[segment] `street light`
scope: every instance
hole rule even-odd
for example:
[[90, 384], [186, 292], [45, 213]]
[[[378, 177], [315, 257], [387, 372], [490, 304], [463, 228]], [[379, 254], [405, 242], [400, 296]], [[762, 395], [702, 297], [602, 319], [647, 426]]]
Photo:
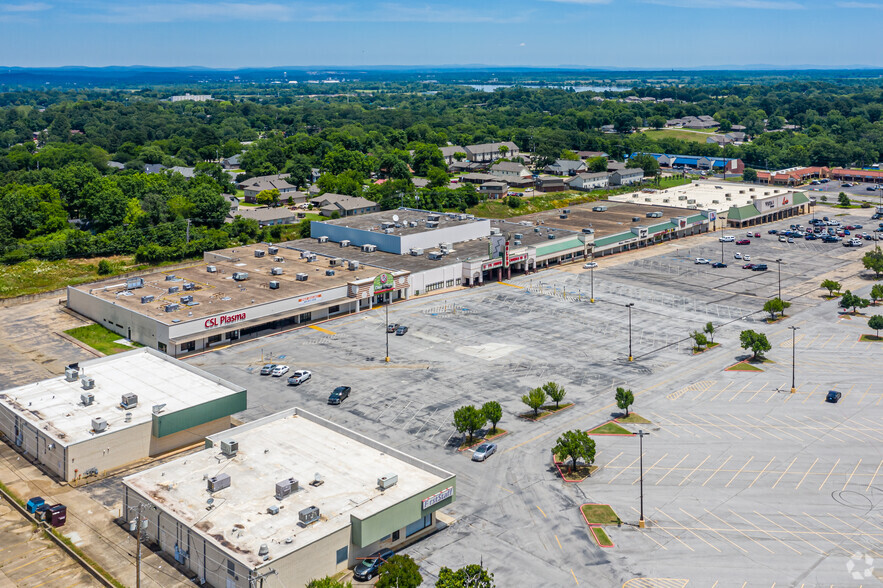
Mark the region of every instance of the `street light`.
[[640, 430], [635, 435], [639, 437], [639, 448], [640, 470], [640, 512], [639, 527], [644, 529], [645, 525], [643, 506], [643, 436], [647, 436], [651, 433], [646, 433], [642, 430]]
[[386, 317], [386, 323], [384, 326], [386, 333], [386, 354], [385, 361], [388, 362], [390, 361], [389, 352], [389, 319], [388, 315], [389, 305], [388, 303], [385, 307]]
[[594, 267], [593, 265], [590, 269], [591, 283], [591, 287], [590, 302], [593, 303], [595, 302], [594, 297]]
[[796, 326], [791, 326], [790, 329], [792, 329], [792, 381], [791, 392], [793, 395], [796, 391], [795, 369], [796, 363], [796, 331], [800, 328]]
[[629, 362], [633, 361], [632, 348], [632, 334], [631, 327], [632, 329], [631, 314], [631, 309], [634, 305], [634, 303], [629, 303], [625, 305], [628, 310], [628, 317], [629, 339], [629, 349], [628, 360]]
[[[777, 262], [778, 266], [778, 297], [780, 301], [782, 300], [781, 287], [781, 263], [782, 259], [781, 258], [774, 260]], [[784, 307], [782, 313], [784, 316]]]

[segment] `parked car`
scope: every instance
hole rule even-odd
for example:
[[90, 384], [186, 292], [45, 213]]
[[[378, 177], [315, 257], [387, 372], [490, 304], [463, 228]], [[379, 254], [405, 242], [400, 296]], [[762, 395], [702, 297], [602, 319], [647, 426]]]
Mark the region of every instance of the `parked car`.
[[394, 551], [390, 549], [383, 549], [373, 554], [369, 557], [361, 560], [354, 569], [354, 579], [361, 582], [368, 581], [379, 574], [380, 567], [389, 559], [394, 555]]
[[783, 235], [780, 235], [778, 239], [780, 243], [781, 242], [787, 242], [787, 238]]
[[767, 271], [768, 269], [767, 265], [765, 264], [757, 264], [752, 266], [752, 271]]
[[408, 332], [408, 327], [403, 325], [400, 325], [396, 330], [396, 335], [398, 336], [402, 336]]
[[716, 268], [726, 268], [727, 266], [727, 264], [720, 262], [716, 262], [712, 264], [711, 263], [711, 267]]
[[496, 451], [497, 447], [496, 443], [483, 443], [477, 448], [473, 454], [472, 461], [483, 461], [485, 460]]
[[334, 389], [330, 395], [328, 400], [328, 404], [338, 405], [349, 396], [351, 389], [349, 386], [341, 386]]
[[751, 261], [751, 257], [749, 254], [745, 254], [743, 257], [743, 260], [747, 262], [747, 261]]
[[754, 233], [754, 238], [761, 238], [761, 233], [757, 232]]
[[753, 269], [755, 264], [751, 263], [747, 263], [749, 264], [744, 264], [742, 267], [742, 269]]
[[753, 234], [750, 230], [749, 232], [747, 232], [746, 236], [750, 238], [754, 235]]
[[736, 242], [736, 245], [748, 245], [752, 242], [751, 241], [747, 239], [743, 239]]
[[299, 385], [311, 379], [311, 372], [304, 370], [296, 370], [288, 379], [288, 385]]
[[826, 402], [836, 403], [840, 400], [842, 396], [841, 392], [833, 390], [829, 390], [826, 397]]
[[397, 323], [389, 323], [387, 327], [387, 332], [390, 333], [395, 333], [399, 326]]
[[742, 259], [742, 254], [739, 252], [735, 252], [734, 255], [734, 259]]
[[859, 224], [857, 224], [853, 226], [853, 229], [857, 230], [859, 229], [863, 229], [863, 225]]
[[597, 262], [589, 262], [583, 265], [583, 269], [590, 269], [598, 267], [598, 266]]
[[710, 260], [703, 258], [696, 258], [695, 260], [695, 264], [706, 264], [706, 265], [711, 263]]
[[794, 243], [794, 238], [792, 237], [788, 237], [787, 239], [787, 243]]
[[768, 234], [772, 234], [774, 235], [778, 233], [779, 232], [775, 229], [770, 229], [769, 231], [768, 229]]
[[280, 377], [287, 373], [290, 369], [288, 365], [277, 365], [273, 370], [271, 374], [274, 377]]
[[261, 368], [260, 373], [260, 375], [268, 375], [272, 374], [273, 370], [277, 367], [276, 364], [266, 364]]
[[721, 242], [731, 242], [735, 241], [735, 237], [726, 235], [719, 238], [720, 243]]

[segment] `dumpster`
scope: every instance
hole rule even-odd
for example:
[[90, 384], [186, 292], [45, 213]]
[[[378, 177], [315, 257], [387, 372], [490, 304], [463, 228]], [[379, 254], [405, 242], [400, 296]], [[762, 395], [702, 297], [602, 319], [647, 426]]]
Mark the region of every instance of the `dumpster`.
[[36, 508], [34, 514], [38, 521], [43, 521], [47, 520], [47, 517], [49, 512], [50, 506], [45, 503]]
[[33, 497], [28, 500], [26, 505], [26, 509], [29, 513], [34, 514], [37, 508], [45, 504], [45, 500], [41, 497]]
[[66, 506], [61, 504], [55, 504], [49, 510], [49, 515], [46, 516], [52, 527], [60, 527], [64, 525], [66, 521]]

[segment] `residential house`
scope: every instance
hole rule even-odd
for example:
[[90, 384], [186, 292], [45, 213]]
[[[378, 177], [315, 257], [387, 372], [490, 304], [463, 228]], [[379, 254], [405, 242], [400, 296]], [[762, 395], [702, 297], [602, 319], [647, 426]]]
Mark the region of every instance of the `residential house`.
[[448, 166], [448, 170], [452, 173], [475, 172], [483, 170], [487, 168], [487, 164], [470, 162], [465, 160], [463, 161], [454, 161]]
[[540, 175], [535, 179], [536, 190], [540, 192], [558, 192], [565, 191], [567, 187], [564, 182], [564, 178], [548, 175]]
[[161, 172], [167, 168], [161, 164], [144, 164], [144, 173], [149, 174], [153, 174]]
[[276, 225], [294, 224], [299, 221], [298, 215], [305, 214], [285, 206], [278, 206], [276, 207], [242, 207], [235, 210], [231, 207], [230, 211], [225, 222], [232, 222], [238, 217], [245, 219], [252, 219], [257, 221], [260, 227]]
[[237, 196], [225, 193], [221, 195], [230, 205], [230, 211], [232, 212], [238, 210], [240, 204], [240, 200]]
[[311, 170], [310, 183], [314, 183], [318, 181], [318, 180], [321, 176], [321, 170], [318, 168], [311, 168]]
[[737, 131], [724, 134], [712, 134], [707, 137], [706, 142], [710, 144], [713, 143], [723, 147], [727, 145], [740, 145], [745, 142], [747, 137], [745, 133]]
[[600, 172], [596, 173], [580, 173], [564, 181], [572, 189], [584, 191], [589, 191], [608, 187], [610, 182], [610, 175], [606, 172]]
[[469, 173], [461, 176], [460, 181], [463, 182], [477, 184], [482, 184], [486, 182], [493, 181], [497, 181], [498, 177], [494, 175], [481, 173]]
[[264, 176], [249, 179], [239, 183], [238, 185], [244, 192], [245, 202], [254, 203], [258, 194], [263, 191], [277, 189], [280, 195], [280, 200], [285, 201], [297, 191], [296, 187], [288, 183], [284, 178], [290, 177], [288, 173], [274, 176]]
[[417, 177], [412, 177], [411, 180], [413, 185], [417, 188], [425, 188], [429, 185], [430, 181], [428, 179]]
[[602, 125], [600, 128], [601, 132], [604, 133], [611, 134], [616, 133], [615, 125], [611, 124], [607, 124], [609, 125]]
[[587, 167], [585, 161], [579, 160], [572, 160], [558, 159], [552, 164], [546, 166], [543, 171], [548, 174], [573, 176], [579, 173], [586, 171]]
[[241, 153], [230, 157], [222, 159], [221, 164], [224, 169], [240, 169]]
[[490, 181], [484, 183], [479, 186], [479, 193], [487, 199], [499, 199], [505, 197], [508, 192], [508, 183], [501, 181]]
[[527, 178], [532, 176], [531, 172], [526, 167], [519, 163], [515, 162], [501, 162], [493, 165], [489, 170], [490, 174], [498, 177], [507, 179], [512, 178]]
[[456, 145], [451, 145], [447, 146], [444, 146], [440, 148], [442, 155], [445, 159], [446, 165], [450, 166], [456, 161], [455, 154], [458, 153], [466, 153], [466, 150], [462, 146]]
[[505, 181], [509, 184], [510, 188], [523, 189], [534, 186], [535, 182], [532, 175], [527, 177], [506, 177]]
[[608, 153], [601, 151], [577, 151], [576, 153], [579, 158], [583, 160], [586, 160], [598, 157], [609, 157]]
[[505, 157], [509, 158], [518, 156], [520, 151], [516, 144], [510, 141], [502, 142], [474, 145], [469, 145], [464, 148], [466, 155], [466, 159], [472, 162], [485, 163], [489, 163]]
[[121, 169], [119, 170], [125, 169], [125, 164], [124, 164], [120, 162], [113, 161], [109, 161], [107, 164], [109, 168], [117, 169]]
[[615, 186], [621, 186], [641, 183], [644, 178], [644, 173], [642, 168], [629, 168], [623, 167], [615, 169], [610, 173], [609, 180], [610, 185]]
[[680, 118], [666, 120], [666, 127], [677, 128], [706, 129], [719, 127], [719, 123], [712, 117], [707, 115], [702, 115], [698, 116], [687, 116]]
[[178, 173], [185, 177], [185, 178], [190, 179], [195, 176], [195, 167], [172, 166], [174, 167], [168, 168], [170, 172]]
[[355, 197], [346, 195], [326, 193], [312, 199], [311, 202], [315, 207], [319, 208], [322, 215], [328, 217], [332, 216], [334, 212], [338, 213], [340, 217], [355, 216], [380, 211], [380, 206], [376, 203], [361, 197]]

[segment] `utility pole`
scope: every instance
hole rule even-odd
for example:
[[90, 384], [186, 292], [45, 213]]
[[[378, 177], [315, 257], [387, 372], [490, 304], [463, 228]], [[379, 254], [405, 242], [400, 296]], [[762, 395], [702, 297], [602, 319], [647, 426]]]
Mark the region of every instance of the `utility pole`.
[[255, 588], [259, 587], [263, 588], [263, 579], [271, 575], [277, 575], [277, 571], [271, 568], [267, 572], [261, 573], [254, 573], [249, 576], [249, 588]]
[[643, 436], [651, 435], [649, 433], [645, 433], [643, 430], [639, 430], [635, 435], [639, 436], [640, 482], [640, 511], [639, 528], [645, 528], [645, 524], [643, 506]]
[[190, 232], [191, 219], [187, 218], [189, 219], [186, 219], [187, 223], [186, 232], [186, 243], [189, 244]]
[[137, 507], [128, 507], [129, 511], [135, 509], [137, 513], [134, 523], [135, 523], [136, 539], [137, 543], [136, 550], [136, 588], [141, 588], [141, 543], [142, 527], [144, 519], [142, 515], [142, 511], [144, 503], [139, 502]]
[[[776, 259], [778, 267], [778, 297], [780, 301], [782, 300], [781, 287], [781, 266], [782, 258]], [[782, 313], [784, 316], [784, 303]]]

